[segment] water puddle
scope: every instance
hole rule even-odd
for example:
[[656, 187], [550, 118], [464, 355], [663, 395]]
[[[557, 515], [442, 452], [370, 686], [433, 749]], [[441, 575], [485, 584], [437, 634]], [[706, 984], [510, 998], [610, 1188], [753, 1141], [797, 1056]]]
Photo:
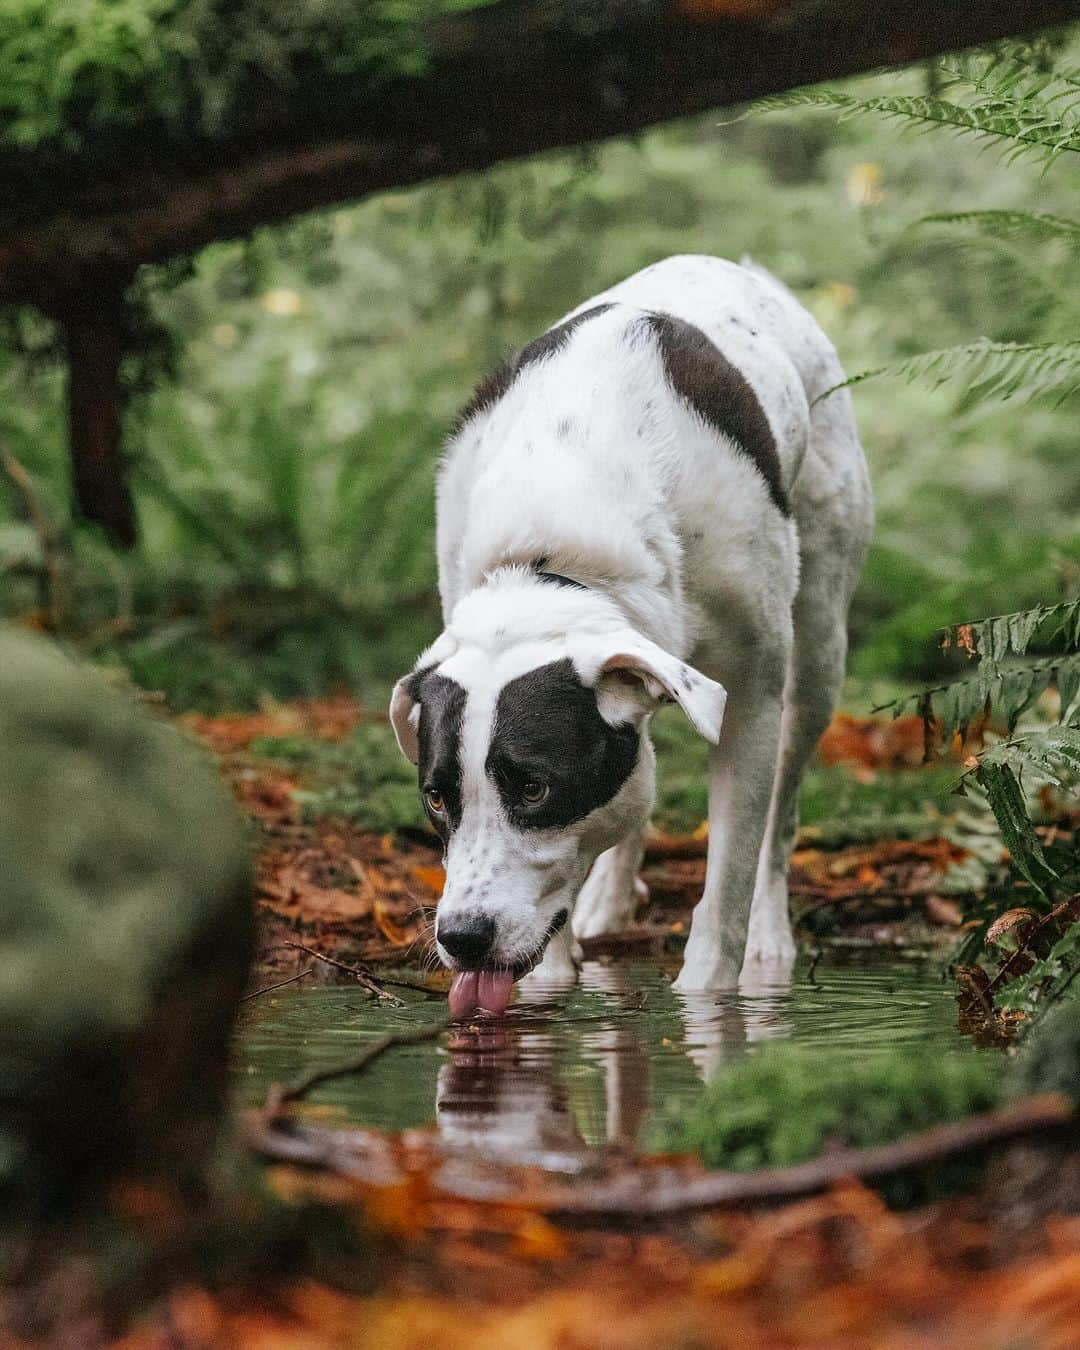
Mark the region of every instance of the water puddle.
[[[589, 963], [578, 986], [552, 999], [517, 1002], [502, 1021], [456, 1030], [439, 1042], [395, 1049], [358, 1077], [336, 1079], [313, 1091], [309, 1100], [330, 1121], [397, 1130], [435, 1123], [444, 1145], [571, 1171], [590, 1150], [608, 1143], [648, 1142], [650, 1128], [679, 1101], [691, 1098], [718, 1066], [772, 1038], [788, 1038], [812, 1053], [819, 1048], [865, 1060], [877, 1048], [924, 1043], [935, 1056], [970, 1045], [957, 1032], [955, 995], [936, 961], [832, 953], [809, 981], [803, 973], [790, 984], [770, 984], [737, 995], [681, 997], [670, 986], [671, 973], [653, 962]], [[444, 1013], [444, 1003], [418, 999], [401, 1008], [378, 1009], [353, 987], [298, 987], [254, 1001], [244, 1010], [234, 1068], [238, 1106], [260, 1105], [270, 1085], [349, 1058], [385, 1032], [423, 1025]]]

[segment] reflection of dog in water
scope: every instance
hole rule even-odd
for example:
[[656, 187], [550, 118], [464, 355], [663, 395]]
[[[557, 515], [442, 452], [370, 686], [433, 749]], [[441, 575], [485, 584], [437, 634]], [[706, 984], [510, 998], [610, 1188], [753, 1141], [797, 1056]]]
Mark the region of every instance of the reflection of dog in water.
[[[581, 1031], [555, 1020], [550, 1021], [509, 1019], [499, 1022], [484, 1021], [456, 1030], [450, 1044], [450, 1058], [439, 1071], [436, 1106], [439, 1133], [443, 1144], [541, 1164], [556, 1170], [578, 1171], [589, 1149], [603, 1143], [633, 1147], [648, 1101], [648, 1065], [638, 1026], [622, 1026], [610, 1019], [582, 1019]], [[560, 1070], [567, 1060], [567, 1041], [572, 1038], [575, 1052], [583, 1051], [601, 1071], [593, 1081], [604, 1088], [592, 1101], [577, 1094], [574, 1101]]]
[[[565, 1010], [538, 992], [525, 994], [521, 1007], [500, 1022], [486, 1019], [454, 1030], [447, 1061], [439, 1071], [436, 1104], [439, 1134], [443, 1145], [569, 1171], [580, 1170], [589, 1149], [603, 1145], [632, 1148], [637, 1144], [650, 1099], [650, 1029], [659, 1042], [658, 1027], [627, 1011], [640, 1012], [641, 997], [628, 1006], [627, 996], [642, 993], [626, 968], [588, 963], [583, 972], [584, 989], [609, 996], [608, 1013], [567, 1017]], [[663, 1044], [663, 1055], [688, 1056], [688, 1077], [709, 1077], [720, 1063], [742, 1053], [748, 1045], [787, 1030], [788, 983], [780, 980], [755, 990], [753, 996], [674, 996], [660, 986], [645, 999], [645, 1016], [659, 1020], [675, 1015], [682, 1023], [684, 1036]], [[566, 1066], [584, 1064], [596, 1071], [574, 1076], [572, 1093]]]
[[444, 1145], [480, 1150], [489, 1155], [543, 1164], [558, 1170], [561, 1164], [572, 1169], [588, 1147], [569, 1108], [568, 1095], [557, 1075], [554, 1037], [546, 1031], [524, 1032], [511, 1024], [486, 1022], [458, 1030], [451, 1039], [449, 1060], [439, 1071], [436, 1108], [439, 1133]]

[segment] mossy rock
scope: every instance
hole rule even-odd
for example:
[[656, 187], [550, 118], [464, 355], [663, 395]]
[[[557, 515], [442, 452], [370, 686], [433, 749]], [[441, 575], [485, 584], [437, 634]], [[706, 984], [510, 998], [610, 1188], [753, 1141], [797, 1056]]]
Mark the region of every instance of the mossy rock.
[[71, 1203], [96, 1179], [119, 1170], [187, 1184], [199, 1175], [215, 1136], [225, 1098], [229, 1038], [252, 951], [252, 915], [248, 861], [241, 826], [216, 774], [196, 746], [41, 639], [0, 627], [0, 744], [3, 748], [0, 812], [0, 1206], [10, 1214]]
[[1058, 1092], [1069, 1098], [1075, 1107], [1080, 1107], [1080, 998], [1069, 998], [1041, 1016], [1024, 1042], [1012, 1075], [1012, 1089], [1016, 1095], [1052, 1092]]
[[[861, 1057], [788, 1043], [767, 1044], [722, 1070], [690, 1104], [672, 1114], [654, 1142], [671, 1151], [698, 1153], [709, 1167], [743, 1171], [797, 1165], [840, 1147], [865, 1147], [892, 1142], [913, 1133], [999, 1105], [1004, 1089], [1005, 1065], [991, 1053], [950, 1053], [908, 1046]], [[966, 1186], [978, 1178], [978, 1170], [963, 1161], [940, 1168], [934, 1176], [889, 1179], [881, 1186], [890, 1200], [902, 1205]]]

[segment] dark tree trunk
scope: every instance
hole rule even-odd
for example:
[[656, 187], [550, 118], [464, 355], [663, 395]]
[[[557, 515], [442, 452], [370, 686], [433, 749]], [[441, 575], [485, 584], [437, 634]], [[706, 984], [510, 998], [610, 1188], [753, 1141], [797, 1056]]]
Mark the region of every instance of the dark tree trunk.
[[123, 399], [121, 367], [126, 329], [122, 289], [114, 282], [106, 282], [100, 290], [86, 289], [61, 309], [68, 366], [68, 419], [73, 498], [78, 516], [100, 525], [113, 543], [128, 549], [135, 543], [136, 529], [133, 503], [127, 482], [121, 442]]

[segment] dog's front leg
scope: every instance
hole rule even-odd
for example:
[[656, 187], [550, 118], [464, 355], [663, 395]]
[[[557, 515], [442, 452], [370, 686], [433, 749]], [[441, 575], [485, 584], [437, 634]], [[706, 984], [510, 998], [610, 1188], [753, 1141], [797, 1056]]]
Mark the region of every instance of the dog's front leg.
[[526, 995], [532, 991], [543, 993], [554, 987], [570, 986], [576, 982], [583, 953], [572, 932], [568, 922], [549, 942], [540, 963], [519, 982], [519, 986]]
[[683, 967], [675, 986], [686, 991], [736, 987], [743, 961], [756, 872], [767, 820], [778, 749], [781, 715], [782, 677], [765, 681], [743, 681], [730, 692], [719, 744], [709, 750], [709, 843], [704, 893], [694, 912]]
[[588, 938], [621, 931], [633, 921], [637, 905], [648, 896], [647, 888], [638, 876], [644, 852], [644, 828], [635, 828], [623, 841], [601, 854], [594, 864], [576, 901], [573, 919], [573, 931], [577, 938]]

